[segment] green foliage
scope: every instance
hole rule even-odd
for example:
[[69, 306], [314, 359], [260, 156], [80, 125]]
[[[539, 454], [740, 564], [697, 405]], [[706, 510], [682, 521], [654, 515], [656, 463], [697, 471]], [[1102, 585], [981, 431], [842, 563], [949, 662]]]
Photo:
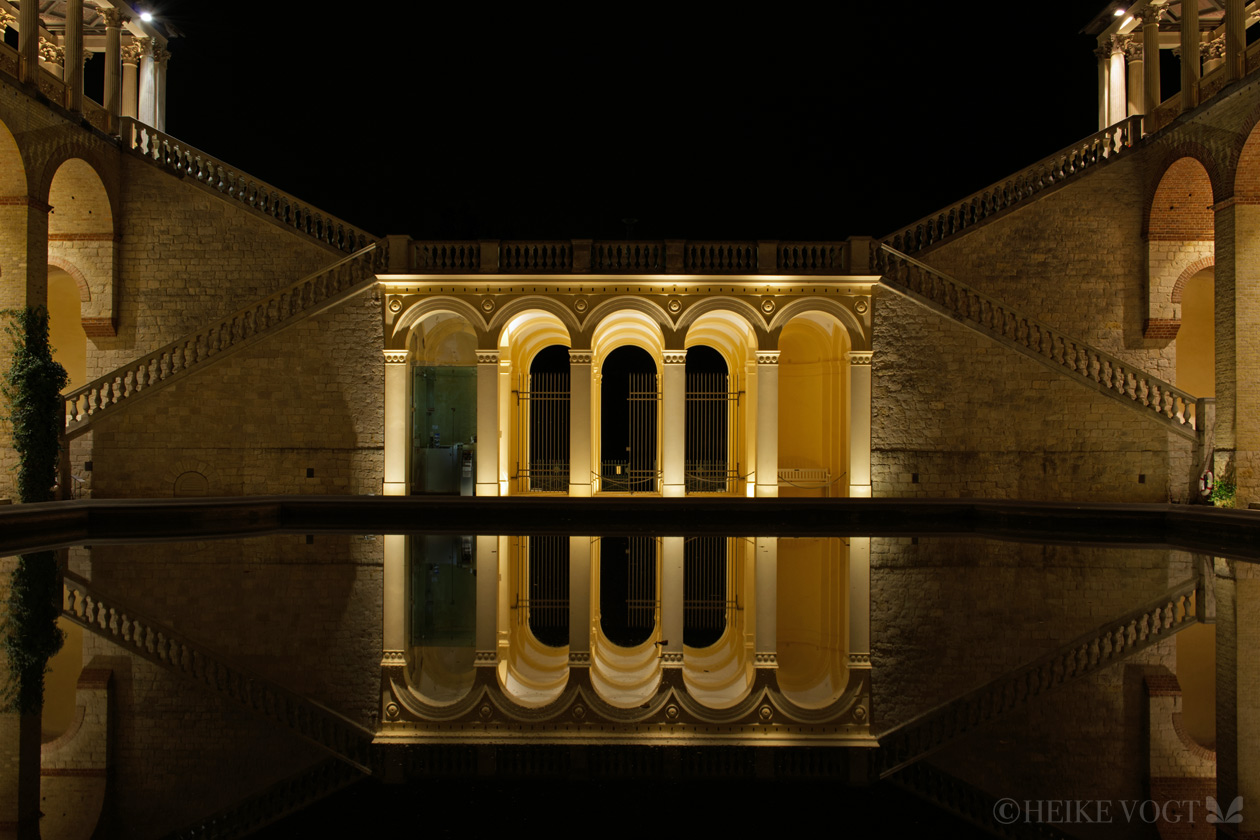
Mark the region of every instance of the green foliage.
[[52, 489], [56, 482], [60, 437], [64, 415], [60, 395], [69, 380], [65, 369], [53, 359], [49, 336], [49, 315], [44, 307], [29, 308], [8, 312], [10, 322], [5, 329], [13, 340], [13, 357], [0, 389], [8, 403], [14, 446], [19, 456], [18, 477], [19, 499], [25, 503], [50, 501], [53, 497]]
[[[10, 321], [5, 330], [13, 339], [13, 357], [0, 389], [8, 404], [14, 447], [18, 455], [18, 485], [20, 501], [27, 503], [51, 501], [56, 478], [62, 423], [61, 391], [69, 381], [65, 369], [52, 358], [48, 312], [42, 306], [8, 313]], [[54, 552], [39, 552], [21, 556], [12, 577], [3, 630], [3, 646], [9, 662], [9, 679], [2, 695], [6, 705], [23, 713], [37, 713], [42, 709], [44, 680], [48, 661], [61, 647], [64, 638], [56, 623], [59, 612], [60, 571]]]
[[1232, 508], [1235, 506], [1236, 494], [1236, 484], [1231, 480], [1220, 479], [1216, 482], [1209, 498], [1214, 505], [1220, 507]]

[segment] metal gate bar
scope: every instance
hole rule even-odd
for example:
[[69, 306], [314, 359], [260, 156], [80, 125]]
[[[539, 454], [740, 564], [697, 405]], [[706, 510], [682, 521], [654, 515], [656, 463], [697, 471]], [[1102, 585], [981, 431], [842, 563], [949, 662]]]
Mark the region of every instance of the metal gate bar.
[[699, 373], [686, 376], [686, 417], [684, 459], [686, 491], [690, 493], [732, 493], [737, 491], [737, 482], [740, 477], [738, 458], [740, 392], [734, 387], [728, 374]]
[[567, 536], [535, 536], [518, 538], [518, 580], [526, 583], [523, 597], [518, 596], [518, 620], [527, 620], [529, 628], [541, 643], [555, 647], [567, 645], [569, 641], [569, 540]]
[[570, 411], [570, 378], [568, 373], [540, 372], [521, 376], [517, 391], [517, 452], [515, 477], [518, 492], [567, 492], [569, 483]]

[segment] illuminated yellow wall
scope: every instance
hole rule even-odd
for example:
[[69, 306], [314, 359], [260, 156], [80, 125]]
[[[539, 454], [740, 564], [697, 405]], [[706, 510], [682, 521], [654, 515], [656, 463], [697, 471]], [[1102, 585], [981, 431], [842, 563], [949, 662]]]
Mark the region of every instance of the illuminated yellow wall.
[[842, 692], [846, 682], [847, 641], [845, 637], [848, 595], [847, 547], [838, 539], [779, 539], [777, 552], [777, 595], [778, 685], [790, 701], [806, 707], [821, 707], [830, 703]]
[[[828, 468], [830, 475], [832, 496], [847, 496], [848, 425], [846, 413], [847, 362], [844, 357], [847, 347], [847, 335], [841, 327], [822, 316], [804, 316], [787, 323], [779, 340], [779, 468]], [[781, 496], [824, 496], [824, 489], [781, 486]]]
[[[1179, 387], [1199, 397], [1215, 397], [1214, 290], [1213, 269], [1209, 268], [1196, 274], [1187, 282], [1182, 294], [1181, 323], [1176, 339], [1177, 353], [1176, 383]], [[1215, 661], [1215, 625], [1195, 624], [1177, 636], [1177, 674], [1183, 690], [1183, 720], [1188, 733], [1200, 744], [1209, 745], [1215, 742], [1215, 710], [1216, 688]]]

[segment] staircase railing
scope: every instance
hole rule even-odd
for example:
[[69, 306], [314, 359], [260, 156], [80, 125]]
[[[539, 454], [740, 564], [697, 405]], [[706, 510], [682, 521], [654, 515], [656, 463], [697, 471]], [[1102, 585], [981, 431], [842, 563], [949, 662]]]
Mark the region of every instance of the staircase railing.
[[388, 260], [384, 241], [371, 244], [353, 254], [229, 315], [212, 321], [206, 326], [124, 365], [63, 396], [67, 438], [73, 438], [87, 431], [91, 423], [105, 414], [131, 402], [258, 341], [313, 316], [370, 287]]
[[205, 184], [227, 198], [237, 201], [313, 239], [347, 253], [361, 249], [376, 237], [357, 229], [352, 225], [320, 210], [189, 145], [149, 126], [129, 118], [121, 118], [119, 133], [125, 146], [152, 160], [169, 171]]
[[1196, 438], [1196, 397], [1117, 358], [969, 287], [957, 280], [883, 244], [876, 253], [876, 263], [885, 287], [1010, 347], [1054, 369], [1069, 374], [1078, 381], [1131, 407], [1164, 424], [1172, 431], [1192, 440]]
[[1197, 621], [1196, 606], [1201, 579], [1195, 578], [1185, 582], [1157, 599], [1123, 616], [1108, 622], [1081, 636], [1054, 652], [1006, 674], [978, 689], [919, 715], [880, 736], [880, 776], [886, 777], [931, 754], [978, 727], [1025, 705], [1034, 698], [1113, 664], [1141, 650], [1163, 641]]
[[1137, 143], [1142, 135], [1142, 118], [1139, 114], [1112, 125], [1021, 170], [1003, 181], [976, 192], [947, 208], [884, 237], [884, 242], [903, 252], [913, 254], [1028, 200], [1039, 193], [1064, 181], [1068, 178], [1117, 156]]
[[233, 700], [265, 718], [292, 731], [365, 773], [370, 773], [370, 747], [374, 733], [323, 705], [290, 691], [227, 660], [207, 647], [183, 636], [164, 624], [146, 617], [126, 604], [99, 592], [87, 580], [67, 572], [63, 581], [62, 616], [131, 652], [172, 672], [196, 681]]

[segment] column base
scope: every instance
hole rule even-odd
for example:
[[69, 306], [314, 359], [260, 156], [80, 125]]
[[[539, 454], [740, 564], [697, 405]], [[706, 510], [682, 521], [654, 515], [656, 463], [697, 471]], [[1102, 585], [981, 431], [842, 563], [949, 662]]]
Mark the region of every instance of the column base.
[[404, 496], [408, 495], [408, 487], [406, 482], [383, 482], [382, 489], [383, 496]]
[[761, 498], [778, 497], [779, 493], [779, 488], [777, 484], [769, 485], [758, 484], [755, 488], [755, 497]]
[[682, 484], [668, 484], [662, 486], [662, 497], [667, 497], [678, 498], [686, 496], [686, 486]]
[[475, 488], [475, 496], [500, 496], [500, 487], [498, 482], [493, 483], [478, 483]]

